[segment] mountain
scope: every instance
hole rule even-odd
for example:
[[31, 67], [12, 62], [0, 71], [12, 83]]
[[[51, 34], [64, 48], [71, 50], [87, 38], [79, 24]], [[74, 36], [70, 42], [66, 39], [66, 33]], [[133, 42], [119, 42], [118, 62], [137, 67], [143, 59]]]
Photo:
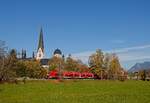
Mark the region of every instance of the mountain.
[[128, 70], [128, 72], [136, 72], [140, 70], [150, 70], [150, 62], [145, 62], [141, 63], [137, 63]]

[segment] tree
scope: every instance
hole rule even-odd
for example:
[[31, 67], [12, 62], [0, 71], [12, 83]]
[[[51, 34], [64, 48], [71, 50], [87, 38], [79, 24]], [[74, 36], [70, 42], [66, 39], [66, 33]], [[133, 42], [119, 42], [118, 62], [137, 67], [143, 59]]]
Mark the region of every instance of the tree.
[[39, 61], [31, 60], [21, 60], [17, 62], [17, 70], [16, 71], [17, 77], [26, 77], [24, 78], [28, 77], [33, 78], [39, 78], [37, 79], [42, 78], [46, 78], [48, 72], [47, 71], [47, 70], [40, 65]]
[[17, 57], [16, 52], [13, 48], [9, 53], [9, 54], [2, 57], [4, 58], [0, 60], [2, 60], [2, 65], [0, 71], [0, 81], [7, 81], [14, 80], [16, 76], [16, 69]]
[[4, 74], [5, 70], [4, 67], [5, 69], [5, 60], [6, 56], [7, 52], [6, 54], [6, 49], [5, 42], [0, 40], [0, 82], [2, 82], [4, 78]]
[[104, 57], [103, 52], [99, 49], [95, 51], [97, 52], [93, 54], [89, 57], [89, 65], [91, 68], [93, 73], [100, 78], [103, 79], [104, 67]]
[[108, 53], [107, 52], [104, 56], [104, 78], [107, 79], [109, 78], [111, 74], [109, 74], [110, 64], [110, 63], [112, 59], [112, 55]]
[[48, 71], [44, 68], [42, 68], [40, 69], [39, 78], [47, 78]]
[[7, 48], [5, 44], [5, 42], [0, 40], [0, 60], [4, 57], [6, 57], [7, 53]]
[[64, 66], [65, 70], [70, 71], [78, 71], [78, 61], [72, 58], [71, 57], [70, 55], [68, 58], [67, 56], [65, 63], [65, 68]]
[[118, 57], [117, 58], [116, 54], [113, 54], [112, 57], [112, 61], [111, 59], [110, 64], [109, 71], [110, 79], [113, 78], [113, 79], [117, 79], [120, 73], [121, 67]]
[[10, 51], [7, 58], [6, 64], [6, 68], [5, 69], [9, 71], [7, 71], [9, 74], [8, 73], [9, 79], [15, 79], [16, 75], [17, 65], [17, 53], [15, 49], [14, 49], [10, 50]]
[[28, 75], [28, 70], [26, 64], [25, 66], [25, 61], [20, 60], [20, 61], [17, 62], [17, 70], [16, 71], [17, 77], [25, 77], [25, 79]]
[[63, 66], [64, 62], [62, 58], [55, 57], [55, 56], [51, 58], [48, 63], [49, 65], [49, 70], [53, 70], [59, 68], [59, 65], [62, 64]]
[[104, 67], [107, 71], [110, 67], [110, 63], [112, 59], [112, 55], [108, 53], [107, 52], [104, 56]]
[[64, 57], [62, 58], [54, 56], [54, 57], [51, 58], [48, 63], [49, 65], [49, 70], [58, 70], [59, 78], [57, 79], [61, 80], [62, 78], [62, 71], [64, 67]]
[[82, 62], [81, 60], [78, 60], [77, 63], [78, 72], [90, 72], [90, 70], [87, 65]]
[[141, 70], [140, 72], [139, 70], [139, 75], [141, 79], [141, 80], [145, 81], [146, 77], [146, 70]]
[[116, 55], [117, 54], [110, 54], [106, 53], [105, 56], [102, 51], [98, 49], [96, 52], [97, 53], [92, 54], [89, 58], [89, 65], [91, 70], [98, 78], [105, 79], [109, 78], [110, 79], [117, 79], [124, 74], [123, 71], [123, 70], [120, 64], [119, 59]]
[[46, 69], [45, 69], [41, 66], [39, 61], [36, 61], [32, 60], [30, 61], [24, 61], [26, 68], [27, 76], [31, 78], [45, 78], [47, 76], [47, 72]]

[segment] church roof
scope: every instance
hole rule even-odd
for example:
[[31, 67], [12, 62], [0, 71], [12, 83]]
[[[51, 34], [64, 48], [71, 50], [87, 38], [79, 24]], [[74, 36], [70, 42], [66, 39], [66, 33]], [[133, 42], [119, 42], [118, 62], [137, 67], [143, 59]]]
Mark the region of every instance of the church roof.
[[43, 31], [41, 27], [41, 29], [39, 39], [38, 49], [41, 48], [44, 53], [44, 46], [43, 35]]
[[49, 59], [41, 59], [40, 61], [41, 65], [48, 65]]
[[57, 48], [54, 52], [54, 56], [56, 54], [60, 54], [61, 55], [62, 54], [61, 50]]

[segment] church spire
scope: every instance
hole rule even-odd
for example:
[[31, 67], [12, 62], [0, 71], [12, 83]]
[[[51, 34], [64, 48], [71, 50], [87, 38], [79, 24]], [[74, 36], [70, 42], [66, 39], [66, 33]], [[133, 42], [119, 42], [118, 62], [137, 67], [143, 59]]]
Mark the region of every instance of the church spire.
[[44, 46], [43, 35], [43, 31], [41, 27], [40, 33], [38, 46], [36, 59], [39, 60], [44, 58]]
[[41, 48], [44, 53], [44, 45], [43, 36], [43, 32], [42, 27], [41, 27], [39, 39], [38, 50]]

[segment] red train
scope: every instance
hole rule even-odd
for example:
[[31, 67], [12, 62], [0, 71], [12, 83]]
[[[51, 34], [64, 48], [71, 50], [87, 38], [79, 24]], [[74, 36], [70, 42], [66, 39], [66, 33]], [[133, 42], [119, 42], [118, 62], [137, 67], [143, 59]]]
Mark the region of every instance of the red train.
[[[71, 79], [76, 78], [80, 79], [84, 78], [82, 79], [93, 78], [94, 78], [94, 74], [92, 73], [87, 72], [79, 73], [81, 72], [68, 71], [64, 71], [66, 72], [62, 72], [61, 75], [62, 78], [64, 78], [68, 79], [66, 78]], [[60, 76], [58, 71], [54, 70], [52, 71], [50, 71], [48, 75], [49, 80], [51, 78], [59, 78], [59, 76]]]

